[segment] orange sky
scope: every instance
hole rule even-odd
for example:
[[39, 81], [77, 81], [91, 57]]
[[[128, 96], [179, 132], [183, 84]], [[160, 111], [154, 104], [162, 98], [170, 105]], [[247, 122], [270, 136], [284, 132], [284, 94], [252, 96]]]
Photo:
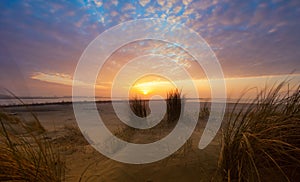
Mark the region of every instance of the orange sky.
[[[286, 80], [287, 78], [291, 79], [290, 83], [290, 87], [299, 83], [300, 78], [300, 74], [292, 74], [288, 76], [286, 75], [257, 76], [253, 77], [237, 77], [225, 78], [226, 85], [227, 89], [227, 96], [233, 98], [238, 98], [241, 94], [247, 90], [248, 96], [255, 96], [259, 89], [263, 89], [266, 85], [271, 86], [276, 83]], [[152, 76], [142, 78], [130, 87], [130, 97], [137, 95], [147, 98], [157, 94], [160, 95], [165, 96], [168, 90], [176, 87], [166, 79], [164, 79], [157, 77]], [[58, 88], [62, 91], [62, 95], [71, 95], [71, 90], [72, 76], [62, 76], [59, 74], [54, 74], [50, 75], [48, 74], [40, 73], [32, 77], [33, 79], [41, 81], [39, 85], [45, 85], [45, 90], [49, 88], [57, 89]], [[194, 79], [195, 84], [198, 89], [199, 95], [202, 98], [210, 98], [210, 90], [209, 83], [207, 79]], [[96, 95], [99, 96], [110, 97], [111, 82], [104, 82], [97, 86], [96, 87]], [[183, 88], [183, 93], [188, 92], [189, 88]], [[121, 95], [126, 94], [120, 90]]]
[[[125, 70], [125, 74], [120, 78], [117, 92], [117, 96], [123, 98], [132, 97], [136, 95], [145, 98], [149, 98], [156, 95], [166, 96], [168, 90], [176, 88], [182, 89], [183, 94], [189, 94], [193, 88], [187, 84], [192, 79], [198, 91], [200, 98], [210, 98], [211, 94], [210, 85], [201, 66], [187, 53], [178, 48], [167, 45], [163, 42], [157, 41], [147, 41], [142, 44], [135, 42], [128, 45], [124, 46], [116, 51], [110, 56], [98, 74], [97, 82], [95, 86], [96, 95], [101, 97], [110, 97], [111, 93], [112, 85], [116, 83], [116, 77], [120, 72]], [[259, 89], [263, 89], [266, 84], [270, 86], [286, 79], [291, 79], [291, 85], [299, 83], [300, 78], [300, 74], [292, 74], [290, 75], [277, 75], [242, 77], [225, 77], [227, 96], [233, 98], [238, 97], [247, 90], [248, 96], [252, 97], [256, 95]], [[61, 95], [71, 95], [71, 89], [73, 80], [71, 75], [60, 73], [49, 74], [49, 73], [38, 72], [30, 78], [41, 82], [38, 84], [45, 83], [55, 85], [60, 85], [63, 89]], [[168, 55], [171, 59], [160, 61], [155, 57], [147, 56], [138, 61], [132, 61], [139, 55], [148, 54], [153, 52], [162, 55]], [[144, 76], [136, 78], [135, 82], [130, 85], [128, 80], [135, 74]], [[93, 84], [78, 81], [80, 86], [90, 88]], [[161, 75], [148, 74], [147, 70], [154, 70]], [[167, 75], [173, 76], [174, 80], [170, 80], [162, 75]], [[189, 79], [184, 77], [185, 71], [190, 75]]]
[[[120, 72], [125, 70], [125, 74], [120, 78], [118, 87], [117, 96], [123, 98], [132, 97], [136, 95], [145, 98], [149, 98], [156, 95], [166, 96], [168, 90], [176, 88], [181, 89], [184, 95], [190, 93], [193, 88], [187, 84], [192, 79], [198, 92], [200, 98], [210, 98], [211, 94], [210, 85], [200, 65], [188, 54], [176, 47], [171, 47], [161, 42], [149, 42], [142, 44], [135, 42], [118, 49], [115, 53], [110, 56], [98, 74], [97, 82], [95, 86], [96, 95], [102, 97], [110, 97], [111, 93], [112, 85], [116, 83], [116, 77]], [[252, 97], [256, 95], [259, 89], [264, 88], [266, 84], [271, 85], [283, 81], [288, 78], [291, 79], [291, 85], [299, 83], [300, 78], [300, 74], [293, 74], [289, 75], [278, 75], [243, 77], [225, 77], [227, 92], [227, 97], [237, 98], [248, 89], [248, 96]], [[38, 72], [31, 77], [32, 80], [39, 81], [39, 86], [43, 83], [61, 86], [61, 95], [71, 95], [71, 89], [73, 80], [71, 75], [60, 73], [49, 74], [49, 73]], [[136, 56], [148, 53], [153, 50], [161, 55], [169, 55], [172, 53], [170, 60], [159, 61], [157, 58], [145, 57], [138, 61], [132, 62]], [[130, 85], [128, 80], [136, 74], [144, 76], [136, 79], [134, 83]], [[78, 81], [80, 86], [90, 88], [93, 84]], [[160, 75], [148, 74], [148, 69], [157, 71]], [[191, 75], [189, 79], [184, 78], [185, 71]], [[170, 80], [162, 75], [167, 75], [173, 76], [174, 80]]]

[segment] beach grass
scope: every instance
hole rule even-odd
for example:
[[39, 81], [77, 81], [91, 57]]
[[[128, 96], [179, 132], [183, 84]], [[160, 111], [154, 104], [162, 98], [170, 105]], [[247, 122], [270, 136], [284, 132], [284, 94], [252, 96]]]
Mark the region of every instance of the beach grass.
[[167, 120], [169, 124], [176, 123], [178, 120], [180, 116], [182, 107], [182, 92], [176, 88], [177, 89], [169, 90], [167, 93], [166, 103], [167, 105]]
[[60, 181], [64, 180], [64, 163], [58, 150], [47, 140], [43, 134], [45, 130], [40, 123], [36, 125], [37, 120], [33, 123], [27, 123], [16, 117], [8, 114], [3, 111], [0, 111], [0, 177], [0, 181], [48, 181]]
[[199, 117], [199, 119], [208, 119], [208, 118], [210, 114], [210, 110], [208, 104], [208, 102], [205, 102], [203, 106], [203, 107], [200, 108]]
[[147, 116], [147, 113], [146, 100], [144, 100], [140, 98], [137, 96], [134, 97], [134, 98], [130, 100], [130, 105], [131, 109], [134, 113], [136, 115], [143, 118]]
[[227, 118], [224, 123], [222, 138], [222, 147], [219, 160], [219, 170], [221, 175], [225, 181], [274, 181], [296, 181], [300, 177], [299, 173], [300, 169], [300, 93], [299, 85], [292, 90], [284, 91], [285, 84], [287, 83], [283, 82], [272, 87], [263, 89], [257, 96], [257, 98], [248, 105], [243, 107], [242, 109], [238, 109], [238, 103], [236, 103], [234, 108], [229, 113]]

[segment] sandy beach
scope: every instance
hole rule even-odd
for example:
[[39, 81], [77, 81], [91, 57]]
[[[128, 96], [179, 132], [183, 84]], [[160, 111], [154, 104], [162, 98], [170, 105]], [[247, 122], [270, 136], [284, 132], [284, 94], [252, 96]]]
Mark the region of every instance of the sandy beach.
[[[188, 141], [176, 152], [170, 156], [160, 161], [147, 164], [128, 164], [117, 162], [106, 157], [101, 154], [90, 145], [82, 135], [78, 128], [73, 111], [72, 104], [53, 104], [49, 105], [42, 105], [22, 107], [7, 107], [4, 109], [27, 121], [33, 120], [31, 111], [36, 115], [46, 130], [46, 139], [61, 149], [61, 152], [66, 161], [66, 181], [160, 181], [207, 181], [211, 179], [215, 176], [220, 148], [220, 134], [218, 134], [210, 145], [202, 150], [198, 149], [198, 144], [205, 125], [205, 119], [199, 119], [196, 129]], [[172, 129], [157, 127], [150, 131], [136, 132], [132, 132], [126, 135], [127, 130], [123, 123], [119, 121], [113, 110], [112, 103], [98, 103], [97, 106], [100, 114], [108, 128], [119, 137], [134, 143], [146, 143], [150, 141], [158, 140], [169, 133]]]

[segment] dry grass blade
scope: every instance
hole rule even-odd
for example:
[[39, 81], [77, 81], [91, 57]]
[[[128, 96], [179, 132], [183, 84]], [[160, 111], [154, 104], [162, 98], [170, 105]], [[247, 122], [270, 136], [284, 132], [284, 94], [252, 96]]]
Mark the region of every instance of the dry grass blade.
[[180, 116], [181, 112], [181, 107], [183, 107], [182, 104], [181, 91], [177, 90], [179, 89], [173, 89], [175, 90], [170, 90], [167, 94], [166, 105], [167, 103], [167, 120], [169, 124], [171, 124], [177, 122]]
[[299, 86], [293, 91], [283, 92], [283, 88], [286, 83], [283, 82], [268, 89], [266, 88], [258, 95], [256, 100], [249, 104], [247, 108], [243, 108], [239, 110], [235, 106], [228, 118], [223, 129], [222, 146], [219, 162], [219, 167], [225, 180], [230, 181], [266, 181], [271, 180], [270, 176], [279, 180], [286, 181], [297, 181], [300, 176], [299, 172], [300, 166], [300, 139], [299, 135], [300, 129], [300, 93]]
[[[59, 153], [49, 142], [45, 140], [42, 134], [37, 134], [37, 132], [33, 131], [31, 127], [28, 127], [28, 124], [14, 118], [3, 112], [1, 112], [0, 117], [0, 125], [1, 123], [0, 132], [0, 181], [62, 181], [64, 174], [64, 164], [61, 158]], [[18, 132], [21, 127], [23, 132]], [[20, 122], [15, 122], [16, 119]]]
[[138, 117], [142, 117], [142, 118], [147, 116], [147, 113], [146, 100], [142, 100], [142, 99], [136, 96], [137, 97], [135, 97], [131, 100], [130, 101], [130, 106], [135, 115], [140, 116]]

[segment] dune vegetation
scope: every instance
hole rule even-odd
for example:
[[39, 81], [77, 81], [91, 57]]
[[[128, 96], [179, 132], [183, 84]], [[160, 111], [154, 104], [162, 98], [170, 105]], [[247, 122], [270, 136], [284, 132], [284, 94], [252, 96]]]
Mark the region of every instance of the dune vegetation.
[[237, 109], [239, 103], [236, 103], [234, 108], [229, 112], [227, 117], [224, 122], [222, 141], [222, 147], [219, 162], [219, 169], [224, 180], [229, 181], [297, 181], [300, 177], [300, 97], [300, 93], [299, 86], [294, 89], [287, 92], [283, 90], [286, 83], [281, 83], [276, 86], [262, 90], [257, 96], [257, 98], [248, 105], [241, 109]]
[[147, 116], [147, 111], [146, 100], [144, 100], [140, 98], [137, 96], [134, 97], [134, 98], [130, 100], [130, 105], [131, 109], [136, 116], [142, 117], [142, 118]]
[[182, 110], [184, 106], [182, 104], [183, 102], [181, 101], [185, 98], [182, 97], [182, 92], [177, 89], [172, 90], [168, 91], [166, 100], [167, 108], [167, 120], [169, 124], [175, 123], [177, 122], [179, 118], [181, 113], [181, 108]]
[[[14, 116], [8, 114], [0, 110], [0, 181], [42, 181], [40, 182], [61, 181], [64, 179], [64, 162], [61, 157], [58, 149], [53, 146], [46, 138], [44, 135], [45, 130], [37, 120], [33, 122], [26, 122]], [[34, 118], [38, 119], [35, 115]]]

